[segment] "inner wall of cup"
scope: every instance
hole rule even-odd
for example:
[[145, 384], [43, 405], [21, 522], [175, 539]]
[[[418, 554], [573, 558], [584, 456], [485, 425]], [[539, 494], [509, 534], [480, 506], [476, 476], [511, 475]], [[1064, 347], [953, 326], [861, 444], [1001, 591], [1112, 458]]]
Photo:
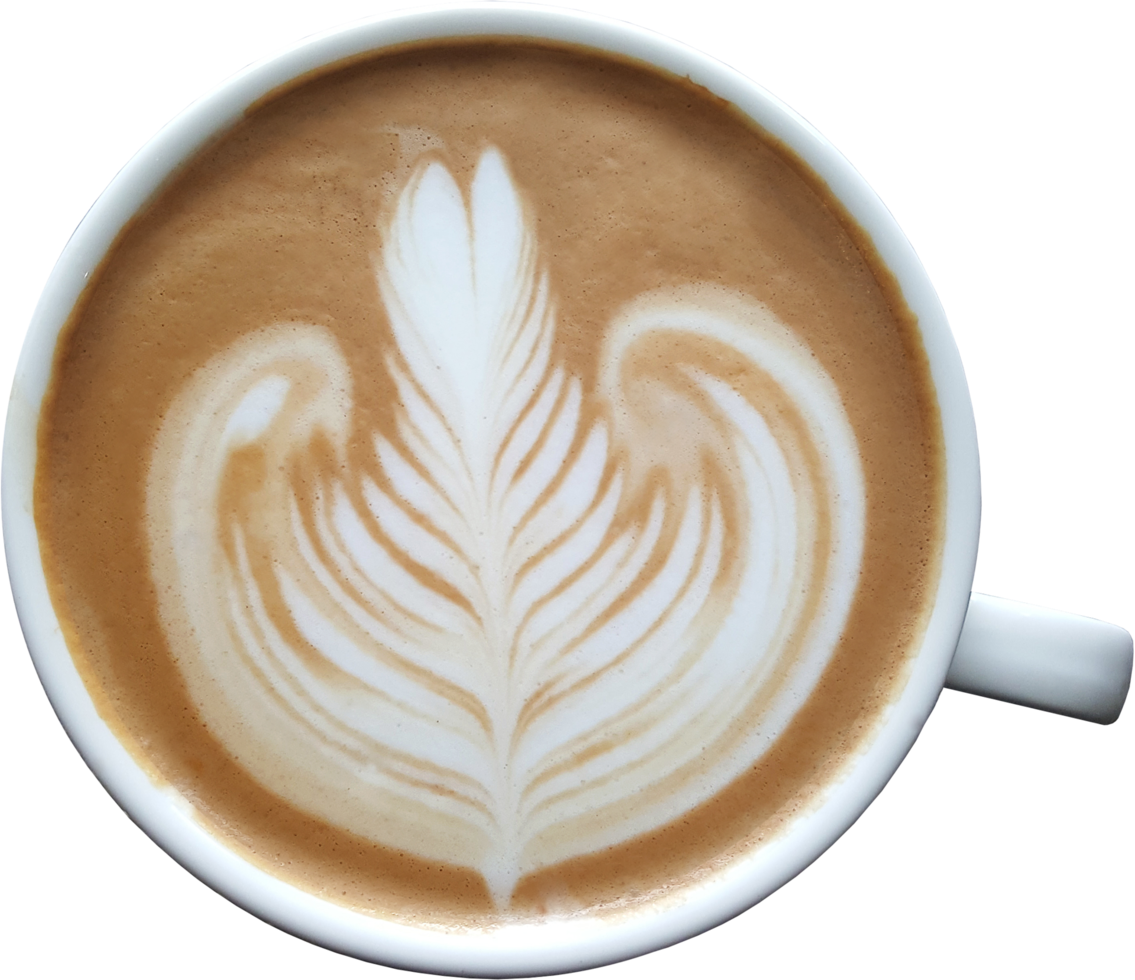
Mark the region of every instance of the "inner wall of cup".
[[[10, 406], [4, 458], [4, 526], [12, 582], [25, 632], [48, 693], [71, 737], [107, 789], [163, 847], [198, 876], [256, 914], [300, 936], [360, 957], [416, 969], [503, 975], [533, 974], [593, 966], [657, 948], [717, 924], [773, 891], [814, 859], [859, 815], [901, 761], [939, 692], [965, 611], [976, 548], [978, 500], [976, 446], [965, 380], [939, 304], [912, 250], [880, 202], [841, 156], [802, 120], [751, 83], [710, 59], [649, 33], [596, 18], [508, 5], [398, 15], [313, 38], [275, 59], [246, 70], [170, 124], [122, 170], [81, 225], [52, 273], [21, 356]], [[941, 406], [947, 457], [947, 534], [939, 596], [919, 661], [885, 728], [823, 805], [776, 842], [689, 897], [681, 906], [613, 924], [587, 922], [541, 927], [508, 927], [492, 934], [442, 937], [384, 923], [323, 903], [248, 866], [206, 833], [155, 786], [117, 742], [95, 712], [58, 633], [41, 566], [25, 558], [38, 552], [31, 507], [38, 411], [50, 378], [56, 339], [86, 281], [123, 225], [158, 191], [178, 166], [267, 94], [302, 74], [376, 49], [415, 40], [474, 35], [535, 37], [588, 46], [645, 61], [694, 81], [731, 102], [800, 155], [842, 200], [899, 280], [908, 303], [919, 318]]]

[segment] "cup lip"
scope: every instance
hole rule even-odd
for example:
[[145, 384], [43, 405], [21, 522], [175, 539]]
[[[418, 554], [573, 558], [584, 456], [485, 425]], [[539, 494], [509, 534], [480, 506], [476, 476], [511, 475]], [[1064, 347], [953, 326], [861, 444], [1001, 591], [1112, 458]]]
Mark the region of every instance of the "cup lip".
[[[21, 351], [9, 404], [3, 451], [2, 498], [5, 550], [18, 616], [35, 666], [58, 718], [85, 761], [119, 805], [164, 850], [202, 881], [261, 919], [312, 942], [361, 959], [422, 972], [470, 976], [534, 976], [595, 967], [661, 948], [713, 927], [754, 905], [803, 870], [847, 830], [878, 794], [911, 747], [940, 694], [966, 612], [976, 556], [980, 501], [976, 431], [962, 366], [941, 305], [913, 249], [886, 208], [851, 164], [806, 121], [754, 82], [709, 56], [644, 28], [589, 13], [538, 5], [494, 2], [414, 9], [390, 13], [312, 36], [236, 74], [177, 116], [122, 168], [77, 227], [48, 279]], [[357, 55], [403, 43], [482, 35], [546, 39], [635, 58], [700, 84], [737, 107], [800, 156], [830, 188], [874, 244], [916, 315], [938, 398], [945, 450], [945, 525], [940, 582], [925, 635], [904, 690], [879, 721], [877, 733], [815, 807], [772, 841], [685, 895], [679, 904], [612, 921], [589, 919], [511, 925], [487, 931], [447, 932], [389, 922], [335, 905], [285, 883], [244, 861], [198, 824], [178, 794], [152, 781], [98, 714], [73, 664], [49, 596], [34, 523], [33, 496], [39, 410], [50, 381], [58, 335], [90, 277], [124, 225], [196, 151], [232, 126], [249, 106], [289, 81]]]

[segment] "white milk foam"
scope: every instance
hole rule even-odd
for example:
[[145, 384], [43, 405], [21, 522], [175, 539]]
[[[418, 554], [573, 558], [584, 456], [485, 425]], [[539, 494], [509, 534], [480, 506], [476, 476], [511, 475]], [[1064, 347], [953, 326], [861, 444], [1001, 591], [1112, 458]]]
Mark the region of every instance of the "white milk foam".
[[[395, 341], [388, 358], [397, 431], [371, 434], [374, 464], [357, 473], [345, 466], [356, 393], [369, 379], [353, 375], [336, 340], [322, 327], [291, 323], [267, 327], [222, 351], [190, 378], [166, 415], [150, 465], [146, 517], [163, 627], [202, 722], [257, 781], [303, 810], [379, 844], [480, 871], [502, 908], [523, 875], [656, 829], [713, 796], [760, 758], [817, 684], [844, 626], [861, 565], [865, 503], [858, 447], [835, 386], [812, 355], [764, 305], [704, 284], [645, 296], [615, 317], [604, 341], [597, 391], [588, 393], [555, 354], [556, 316], [548, 277], [539, 264], [533, 228], [501, 155], [485, 151], [466, 198], [445, 166], [426, 157], [403, 189], [383, 236], [378, 285]], [[754, 367], [799, 420], [793, 429], [711, 366], [646, 362], [635, 354], [659, 336], [701, 339]], [[314, 445], [338, 465], [316, 467]]]

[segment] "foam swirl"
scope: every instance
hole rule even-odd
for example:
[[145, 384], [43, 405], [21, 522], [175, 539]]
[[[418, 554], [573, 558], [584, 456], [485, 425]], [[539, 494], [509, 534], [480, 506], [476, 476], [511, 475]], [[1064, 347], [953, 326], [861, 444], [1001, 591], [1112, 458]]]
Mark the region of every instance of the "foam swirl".
[[[783, 323], [755, 300], [702, 284], [647, 294], [613, 317], [590, 383], [556, 354], [556, 315], [548, 275], [539, 262], [532, 224], [501, 155], [490, 148], [480, 162], [466, 198], [445, 166], [427, 159], [412, 173], [384, 230], [377, 282], [390, 327], [387, 380], [358, 378], [328, 329], [298, 322], [267, 326], [217, 354], [189, 379], [164, 418], [149, 469], [146, 519], [163, 627], [202, 721], [256, 780], [303, 810], [380, 844], [479, 870], [502, 908], [524, 874], [648, 833], [714, 795], [759, 759], [813, 689], [842, 631], [859, 576], [865, 495], [856, 443], [834, 383]], [[395, 404], [392, 424], [363, 432], [368, 449], [358, 453], [357, 405], [368, 398]]]

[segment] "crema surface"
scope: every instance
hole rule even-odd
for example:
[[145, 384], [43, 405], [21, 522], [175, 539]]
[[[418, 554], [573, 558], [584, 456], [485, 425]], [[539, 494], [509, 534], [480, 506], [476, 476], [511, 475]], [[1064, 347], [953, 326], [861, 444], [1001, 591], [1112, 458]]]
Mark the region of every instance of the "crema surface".
[[933, 391], [915, 326], [887, 272], [813, 175], [718, 99], [656, 71], [575, 49], [500, 41], [409, 48], [329, 72], [268, 100], [197, 158], [121, 236], [63, 335], [41, 430], [35, 511], [54, 600], [78, 666], [102, 713], [154, 778], [178, 791], [210, 829], [257, 864], [320, 895], [367, 912], [441, 926], [586, 910], [612, 914], [687, 887], [772, 837], [838, 776], [900, 688], [935, 592], [942, 525], [942, 449]]

